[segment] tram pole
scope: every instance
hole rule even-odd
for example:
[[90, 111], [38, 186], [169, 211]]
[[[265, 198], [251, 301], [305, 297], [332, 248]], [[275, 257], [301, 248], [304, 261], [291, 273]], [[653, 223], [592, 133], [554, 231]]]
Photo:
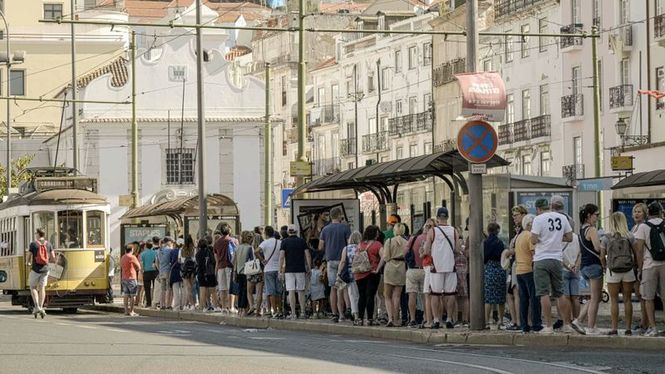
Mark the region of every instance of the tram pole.
[[[304, 22], [305, 16], [304, 12], [305, 2], [304, 0], [298, 0], [298, 19], [299, 21], [298, 32], [298, 96], [297, 103], [298, 113], [297, 132], [298, 136], [297, 159], [296, 161], [302, 162], [307, 160], [305, 156], [306, 128], [305, 120], [306, 116], [305, 105], [306, 94], [305, 90], [306, 80], [305, 50], [304, 45], [305, 41], [304, 34]], [[300, 186], [304, 183], [304, 179], [301, 175], [296, 178], [296, 185]]]
[[273, 147], [272, 132], [270, 116], [270, 72], [270, 63], [265, 63], [265, 117], [264, 140], [264, 182], [264, 223], [267, 227], [272, 224], [272, 180], [273, 164], [272, 160], [273, 154]]
[[202, 37], [201, 18], [201, 12], [202, 0], [196, 0], [196, 35], [197, 95], [197, 113], [198, 135], [198, 185], [199, 207], [199, 228], [198, 237], [203, 238], [207, 233], [207, 191], [205, 170], [206, 162], [206, 149], [205, 124], [204, 101], [203, 72], [202, 68], [203, 62]]
[[[76, 65], [75, 61], [76, 51], [75, 23], [71, 22], [70, 28], [71, 32], [71, 74], [72, 96], [72, 100], [71, 104], [72, 110], [72, 135], [73, 139], [72, 146], [73, 144], [72, 150], [73, 166], [75, 175], [78, 175], [78, 161], [79, 156], [78, 147], [78, 123], [77, 94], [76, 69]], [[70, 0], [70, 9], [72, 21], [76, 21], [76, 0]]]
[[140, 206], [138, 173], [138, 130], [136, 114], [136, 44], [136, 36], [135, 31], [131, 31], [131, 86], [132, 90], [131, 97], [132, 97], [131, 104], [131, 121], [132, 141], [131, 146], [132, 168], [132, 189], [131, 193], [132, 199], [132, 207], [135, 208]]
[[[481, 330], [485, 328], [484, 313], [483, 272], [482, 231], [483, 217], [482, 175], [469, 173], [468, 181], [470, 208], [469, 221], [469, 266], [470, 288], [470, 330]], [[467, 5], [466, 23], [467, 31], [466, 38], [467, 42], [466, 59], [466, 67], [468, 72], [475, 72], [477, 60], [477, 46], [478, 32], [476, 23], [478, 10], [478, 0], [468, 0]], [[471, 162], [468, 169], [471, 170]]]

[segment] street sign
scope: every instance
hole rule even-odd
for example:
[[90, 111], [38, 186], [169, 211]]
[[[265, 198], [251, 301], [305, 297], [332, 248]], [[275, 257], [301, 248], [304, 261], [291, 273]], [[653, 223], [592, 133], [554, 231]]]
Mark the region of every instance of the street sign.
[[507, 101], [504, 81], [499, 73], [493, 72], [479, 72], [475, 73], [464, 73], [455, 75], [459, 83], [463, 98], [462, 109], [462, 115], [466, 117], [479, 116], [491, 121], [503, 121], [506, 110]]
[[312, 172], [312, 164], [306, 161], [291, 161], [290, 166], [290, 175], [293, 176], [311, 176]]
[[281, 198], [282, 196], [281, 203], [281, 207], [284, 208], [290, 208], [291, 204], [291, 194], [293, 193], [295, 189], [291, 188], [284, 188], [283, 190], [282, 188]]
[[478, 120], [474, 120], [466, 123], [459, 132], [457, 138], [457, 148], [460, 154], [467, 160], [472, 163], [484, 163], [488, 161], [494, 156], [498, 143], [498, 137], [492, 125], [485, 121]]
[[473, 163], [471, 164], [470, 173], [473, 174], [486, 174], [487, 172], [487, 165], [485, 164], [477, 164]]
[[633, 171], [633, 156], [611, 156], [611, 167], [613, 171]]
[[577, 191], [582, 192], [590, 192], [605, 191], [610, 190], [613, 184], [613, 180], [612, 177], [602, 177], [604, 178], [580, 179], [577, 180]]

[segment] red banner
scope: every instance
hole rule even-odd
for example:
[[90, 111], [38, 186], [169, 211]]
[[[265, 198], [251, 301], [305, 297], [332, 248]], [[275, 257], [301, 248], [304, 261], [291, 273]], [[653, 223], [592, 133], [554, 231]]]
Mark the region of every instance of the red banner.
[[463, 96], [462, 115], [468, 117], [475, 116], [479, 116], [488, 121], [498, 122], [503, 121], [505, 115], [506, 103], [505, 85], [499, 73], [493, 72], [481, 72], [479, 73], [464, 73], [454, 75], [458, 80]]

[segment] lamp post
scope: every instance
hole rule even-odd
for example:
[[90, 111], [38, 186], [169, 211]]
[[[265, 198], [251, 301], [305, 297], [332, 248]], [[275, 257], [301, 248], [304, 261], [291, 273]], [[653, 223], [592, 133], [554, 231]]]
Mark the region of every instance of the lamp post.
[[627, 130], [627, 124], [624, 117], [620, 117], [615, 124], [615, 129], [616, 133], [620, 136], [621, 142], [621, 148], [623, 152], [623, 150], [625, 142], [625, 134]]
[[6, 157], [6, 193], [8, 197], [11, 186], [11, 127], [10, 123], [11, 115], [10, 109], [11, 81], [11, 69], [12, 61], [15, 63], [22, 63], [24, 59], [24, 53], [18, 52], [12, 57], [10, 54], [10, 46], [8, 24], [5, 17], [4, 12], [0, 9], [0, 16], [4, 24], [4, 35], [6, 42], [6, 50], [5, 54], [0, 54], [0, 64], [6, 64], [7, 69], [6, 80], [6, 94], [7, 98], [6, 103], [6, 140], [7, 144]]

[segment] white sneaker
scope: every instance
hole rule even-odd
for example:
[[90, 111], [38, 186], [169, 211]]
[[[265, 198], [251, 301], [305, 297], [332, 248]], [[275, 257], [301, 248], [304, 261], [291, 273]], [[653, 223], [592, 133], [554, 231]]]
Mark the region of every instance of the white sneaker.
[[580, 334], [585, 335], [586, 333], [586, 332], [585, 328], [581, 325], [577, 319], [576, 319], [572, 321], [571, 325], [572, 329], [573, 329]]
[[587, 328], [586, 331], [586, 335], [599, 335], [600, 333], [598, 329], [599, 328]]
[[647, 329], [643, 336], [648, 337], [653, 337], [658, 336], [658, 333], [656, 329], [654, 328], [650, 328], [648, 329]]
[[552, 328], [553, 327], [543, 327], [543, 329], [538, 332], [541, 334], [553, 334], [554, 332]]
[[215, 307], [214, 310], [214, 312], [218, 313], [222, 313], [224, 311], [219, 307]]
[[576, 330], [572, 327], [568, 325], [564, 325], [561, 329], [560, 332], [567, 334], [571, 334], [576, 333]]

